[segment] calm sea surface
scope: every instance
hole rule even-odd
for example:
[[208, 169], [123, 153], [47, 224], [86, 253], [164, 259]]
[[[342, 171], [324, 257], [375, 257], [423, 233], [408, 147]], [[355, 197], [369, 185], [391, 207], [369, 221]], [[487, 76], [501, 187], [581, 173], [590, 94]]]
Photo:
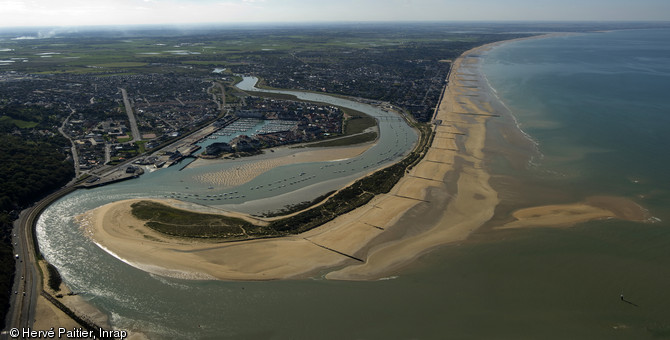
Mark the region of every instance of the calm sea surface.
[[[318, 278], [296, 281], [256, 282], [195, 281], [151, 275], [118, 261], [86, 239], [71, 218], [94, 203], [142, 195], [128, 191], [123, 184], [72, 194], [49, 208], [39, 222], [38, 237], [46, 258], [57, 266], [68, 285], [110, 316], [115, 327], [141, 330], [154, 339], [200, 338], [205, 339], [351, 339], [638, 339], [670, 337], [670, 201], [669, 186], [670, 106], [667, 93], [670, 87], [670, 30], [644, 30], [585, 34], [517, 42], [499, 46], [482, 58], [481, 70], [522, 127], [539, 145], [540, 154], [526, 170], [514, 172], [522, 196], [526, 183], [542, 183], [542, 187], [579, 199], [593, 195], [627, 196], [647, 208], [661, 222], [646, 224], [611, 220], [586, 223], [571, 229], [541, 229], [503, 232], [483, 230], [462, 244], [443, 247], [421, 258], [415, 266], [385, 280], [372, 282], [336, 282]], [[636, 306], [619, 300], [622, 293]]]

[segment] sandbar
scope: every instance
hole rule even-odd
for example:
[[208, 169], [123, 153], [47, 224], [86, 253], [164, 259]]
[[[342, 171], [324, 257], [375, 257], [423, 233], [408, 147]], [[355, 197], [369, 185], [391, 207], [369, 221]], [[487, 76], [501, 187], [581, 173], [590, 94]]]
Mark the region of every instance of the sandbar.
[[195, 168], [220, 164], [232, 165], [232, 167], [195, 176], [195, 180], [202, 183], [211, 185], [232, 187], [246, 183], [252, 180], [263, 173], [279, 166], [299, 163], [318, 162], [345, 159], [356, 157], [364, 152], [374, 145], [374, 142], [359, 145], [346, 147], [290, 148], [292, 147], [282, 147], [273, 149], [270, 153], [267, 149], [263, 155], [254, 156], [237, 159], [198, 159], [187, 166], [190, 168]]
[[615, 218], [632, 221], [641, 222], [651, 222], [651, 216], [648, 211], [636, 203], [628, 199], [622, 197], [600, 196], [589, 197], [585, 202], [566, 204], [561, 204], [537, 206], [520, 209], [513, 212], [512, 216], [515, 220], [496, 227], [494, 229], [510, 229], [536, 227], [570, 227], [582, 222], [601, 219], [608, 219]]

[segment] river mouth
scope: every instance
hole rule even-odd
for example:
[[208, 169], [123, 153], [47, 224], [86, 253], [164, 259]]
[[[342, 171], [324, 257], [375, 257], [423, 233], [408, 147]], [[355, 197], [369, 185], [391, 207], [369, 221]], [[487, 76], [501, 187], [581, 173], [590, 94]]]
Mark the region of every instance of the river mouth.
[[[375, 220], [377, 227], [362, 227], [347, 216], [325, 219], [323, 225], [298, 234], [275, 238], [279, 235], [268, 226], [273, 220], [264, 221], [242, 213], [253, 212], [258, 214], [261, 209], [268, 209], [297, 200], [308, 201], [323, 190], [332, 189], [343, 181], [351, 183], [359, 177], [370, 173], [408, 152], [397, 148], [414, 147], [409, 131], [413, 131], [404, 119], [394, 113], [369, 106], [379, 125], [379, 139], [374, 143], [361, 146], [307, 149], [275, 148], [272, 153], [246, 160], [198, 160], [194, 166], [181, 167], [182, 171], [212, 169], [212, 165], [226, 167], [216, 173], [223, 177], [231, 173], [230, 163], [237, 170], [244, 168], [260, 168], [254, 176], [250, 174], [233, 188], [223, 186], [226, 192], [221, 193], [213, 186], [206, 193], [172, 192], [164, 199], [124, 200], [110, 203], [78, 216], [87, 236], [109, 254], [137, 268], [155, 274], [179, 278], [183, 277], [230, 280], [270, 280], [309, 277], [325, 268], [340, 266], [351, 261], [365, 262], [355, 255], [369, 242], [379, 236], [394, 217], [422, 200], [383, 194], [373, 199], [376, 209], [387, 205], [396, 213]], [[195, 212], [224, 214], [236, 218], [240, 217], [253, 224], [243, 227], [226, 227], [225, 232], [239, 242], [230, 243], [193, 239], [182, 239], [157, 232], [135, 217], [133, 207], [138, 204], [160, 204]], [[295, 93], [304, 100], [324, 101], [332, 98], [319, 94]], [[337, 192], [332, 198], [335, 206], [350, 204], [353, 199], [342, 200]], [[344, 101], [340, 98], [333, 98], [339, 104], [354, 106], [360, 103]], [[218, 202], [231, 199], [244, 201], [236, 204], [222, 204]], [[291, 175], [288, 169], [300, 167], [300, 173]], [[161, 225], [171, 229], [176, 227], [164, 220]], [[242, 81], [243, 89], [256, 89]], [[429, 136], [425, 135], [422, 146], [427, 144]], [[256, 79], [245, 78], [246, 82], [255, 83]], [[211, 174], [204, 173], [198, 180]], [[334, 213], [327, 208], [324, 213]], [[362, 206], [358, 210], [370, 210]], [[330, 204], [327, 197], [324, 204]], [[392, 201], [405, 201], [399, 204]]]
[[[156, 339], [241, 337], [251, 339], [317, 337], [328, 334], [334, 338], [357, 336], [369, 338], [442, 338], [445, 333], [454, 337], [505, 338], [532, 337], [567, 338], [650, 338], [667, 330], [667, 301], [668, 235], [666, 225], [638, 223], [613, 219], [591, 221], [570, 229], [543, 228], [490, 230], [485, 227], [469, 235], [467, 241], [456, 243], [423, 256], [411, 267], [402, 267], [401, 273], [380, 277], [380, 281], [364, 282], [324, 280], [326, 272], [313, 274], [309, 279], [256, 282], [226, 282], [215, 280], [185, 280], [150, 274], [112, 258], [84, 237], [72, 220], [73, 216], [103, 204], [100, 197], [110, 201], [147, 197], [125, 193], [122, 183], [103, 190], [80, 191], [56, 203], [41, 217], [38, 234], [45, 257], [60, 269], [66, 282], [94, 305], [110, 313], [112, 324], [120, 328], [140, 330]], [[502, 190], [494, 176], [491, 183], [502, 201], [514, 201], [505, 214], [532, 203], [555, 203], [549, 199], [533, 202], [535, 195], [514, 199], [523, 192]], [[645, 192], [646, 202], [653, 202], [654, 214], [667, 221], [667, 185]], [[455, 185], [453, 171], [442, 179], [452, 186], [429, 188], [429, 200], [449, 200]], [[584, 195], [559, 190], [561, 185], [549, 186], [561, 203], [580, 202]], [[428, 204], [421, 201], [413, 213], [396, 222], [409, 224], [427, 216], [421, 212]], [[435, 166], [448, 162], [444, 153], [435, 153], [429, 158]], [[442, 137], [442, 144], [453, 139], [458, 147], [467, 146], [460, 135]], [[522, 158], [511, 157], [508, 169], [525, 166]], [[643, 307], [637, 308], [621, 302], [622, 289], [628, 299]], [[426, 167], [417, 176], [432, 179], [429, 175], [435, 168]], [[471, 192], [472, 202], [482, 201], [482, 192]], [[395, 229], [395, 233], [413, 235], [422, 231]], [[643, 178], [642, 184], [653, 187], [652, 178]], [[507, 189], [520, 188], [514, 182]], [[596, 198], [596, 206], [606, 203]], [[640, 186], [631, 181], [630, 188]], [[447, 129], [440, 135], [455, 131]], [[640, 189], [628, 191], [637, 194]]]
[[[221, 282], [212, 285], [213, 276], [188, 270], [175, 270], [138, 261], [131, 261], [115, 251], [92, 241], [77, 220], [77, 216], [109, 203], [130, 199], [168, 199], [181, 195], [182, 204], [199, 207], [202, 211], [219, 211], [223, 209], [251, 214], [259, 214], [280, 209], [288, 205], [302, 202], [339, 188], [376, 169], [394, 163], [412, 150], [419, 136], [400, 116], [369, 105], [335, 98], [336, 104], [364, 112], [376, 118], [379, 123], [379, 138], [375, 142], [357, 146], [334, 148], [317, 148], [286, 152], [296, 161], [268, 167], [250, 180], [241, 181], [238, 185], [225, 184], [217, 185], [202, 179], [201, 175], [242, 166], [246, 163], [263, 162], [263, 156], [230, 164], [214, 161], [210, 164], [188, 167], [180, 171], [184, 164], [146, 173], [138, 179], [92, 189], [79, 190], [57, 201], [44, 211], [38, 222], [37, 235], [41, 251], [49, 262], [58, 268], [65, 283], [77, 294], [103, 311], [110, 311], [110, 323], [119, 328], [140, 330], [144, 333], [162, 338], [188, 338], [200, 333], [189, 333], [192, 322], [178, 322], [179, 326], [167, 326], [138, 315], [145, 315], [147, 304], [157, 306], [145, 299], [157, 292], [167, 301], [171, 300], [168, 296], [183, 290], [192, 291], [198, 287], [210, 287], [209, 297], [200, 301], [210, 301], [211, 296], [221, 295], [221, 283], [227, 292], [230, 283]], [[318, 270], [313, 270], [300, 277], [319, 277]], [[221, 205], [223, 196], [240, 197]], [[280, 185], [285, 185], [282, 189], [268, 190], [256, 190], [257, 186], [269, 189]], [[172, 301], [186, 305], [190, 304], [180, 298]], [[322, 150], [335, 150], [325, 154]], [[282, 154], [280, 150], [271, 153]]]
[[[216, 278], [226, 280], [269, 280], [308, 277], [327, 268], [341, 267], [324, 276], [329, 279], [346, 280], [373, 280], [385, 277], [391, 272], [405, 266], [427, 250], [440, 245], [464, 240], [490, 218], [498, 201], [495, 193], [488, 184], [489, 175], [483, 165], [483, 153], [486, 121], [495, 115], [484, 101], [464, 98], [477, 92], [454, 78], [436, 115], [437, 123], [430, 137], [426, 135], [423, 143], [431, 142], [423, 160], [407, 169], [407, 173], [389, 193], [375, 196], [370, 203], [321, 226], [298, 235], [274, 239], [262, 239], [212, 246], [211, 242], [202, 242], [165, 238], [148, 229], [130, 213], [131, 206], [141, 200], [123, 200], [105, 205], [79, 217], [87, 234], [106, 252], [137, 268], [151, 273], [179, 278]], [[248, 194], [274, 190], [316, 178], [312, 171], [317, 166], [324, 173], [342, 174], [359, 170], [372, 171], [371, 165], [381, 166], [404, 153], [387, 147], [408, 145], [408, 127], [403, 119], [385, 110], [376, 110], [380, 133], [378, 142], [355, 157], [335, 161], [300, 164], [302, 173], [289, 177], [286, 171], [291, 165], [278, 166], [223, 194], [211, 190], [207, 195], [171, 192], [172, 205], [190, 205], [190, 210], [213, 212], [217, 209], [239, 210], [245, 203], [234, 205], [219, 205], [210, 203], [234, 194], [234, 199], [245, 198]], [[419, 219], [422, 227], [408, 233], [407, 222], [402, 222], [402, 217], [415, 211], [430, 202], [427, 195], [433, 198], [441, 197], [444, 204], [432, 203], [430, 216], [441, 216], [438, 222]], [[272, 197], [259, 199], [249, 198], [249, 205], [270, 200], [286, 202], [286, 196], [304, 192], [319, 184], [314, 184]], [[322, 101], [331, 99], [320, 94], [296, 93], [302, 100]], [[264, 185], [253, 184], [271, 172], [285, 174], [283, 179], [275, 177]], [[331, 186], [339, 180], [352, 180], [355, 175], [347, 175], [343, 178], [325, 181]], [[246, 78], [241, 88], [251, 88], [256, 79]], [[433, 195], [442, 187], [449, 195]], [[462, 60], [470, 60], [464, 57], [459, 59], [453, 69], [458, 69]], [[458, 184], [446, 183], [445, 178], [452, 178]], [[204, 167], [184, 167], [187, 171]], [[343, 100], [335, 98], [340, 106]], [[198, 200], [206, 203], [192, 203]]]

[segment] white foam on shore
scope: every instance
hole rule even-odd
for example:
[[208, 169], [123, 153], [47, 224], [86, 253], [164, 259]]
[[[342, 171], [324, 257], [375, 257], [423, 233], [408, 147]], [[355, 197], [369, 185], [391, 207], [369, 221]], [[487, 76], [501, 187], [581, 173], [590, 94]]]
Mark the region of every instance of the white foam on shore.
[[[498, 92], [492, 84], [485, 73], [481, 68], [481, 64], [477, 64], [477, 74], [483, 79], [489, 91], [488, 91], [505, 110], [507, 114], [512, 120], [514, 124], [517, 129], [533, 146], [535, 152], [534, 156], [533, 154], [527, 163], [531, 166], [537, 166], [538, 162], [534, 162], [535, 158], [542, 159], [544, 158], [544, 154], [540, 151], [540, 142], [533, 137], [525, 131], [511, 109], [500, 96]], [[487, 53], [482, 53], [483, 57], [487, 55]]]
[[210, 275], [203, 273], [171, 269], [158, 266], [138, 263], [125, 259], [120, 256], [97, 242], [93, 241], [97, 246], [118, 260], [142, 271], [152, 274], [179, 279], [192, 280], [216, 280], [216, 278]]
[[400, 277], [398, 276], [389, 276], [391, 277], [386, 277], [380, 278], [376, 281], [383, 281], [394, 280]]

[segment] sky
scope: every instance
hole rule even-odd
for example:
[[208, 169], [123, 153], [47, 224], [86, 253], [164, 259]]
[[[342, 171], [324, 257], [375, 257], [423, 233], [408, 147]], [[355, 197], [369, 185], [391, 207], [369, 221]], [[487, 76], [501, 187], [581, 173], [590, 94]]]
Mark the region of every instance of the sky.
[[0, 27], [31, 26], [78, 26], [101, 25], [217, 23], [217, 24], [238, 23], [377, 21], [596, 21], [670, 21], [670, 0], [86, 0], [85, 0], [0, 0]]

